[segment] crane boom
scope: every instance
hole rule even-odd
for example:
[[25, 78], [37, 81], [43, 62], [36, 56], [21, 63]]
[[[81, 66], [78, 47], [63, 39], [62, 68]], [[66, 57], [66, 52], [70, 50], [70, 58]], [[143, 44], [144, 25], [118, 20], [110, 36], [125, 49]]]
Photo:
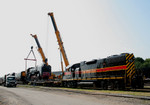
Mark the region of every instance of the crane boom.
[[56, 24], [53, 13], [51, 12], [52, 13], [48, 13], [48, 14], [51, 18], [54, 28], [57, 39], [60, 51], [61, 51], [64, 61], [66, 68], [69, 64], [69, 62], [65, 51], [61, 37]]
[[38, 47], [38, 50], [41, 55], [42, 59], [44, 64], [48, 65], [47, 58], [45, 56], [40, 44], [38, 40], [37, 35], [34, 35], [30, 34], [35, 40]]

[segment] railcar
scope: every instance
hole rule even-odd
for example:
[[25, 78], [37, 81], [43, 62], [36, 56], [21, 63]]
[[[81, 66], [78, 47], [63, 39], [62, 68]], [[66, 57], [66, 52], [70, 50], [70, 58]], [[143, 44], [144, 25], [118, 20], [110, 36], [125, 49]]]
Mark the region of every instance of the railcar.
[[25, 71], [22, 71], [18, 73], [15, 73], [15, 78], [16, 76], [17, 83], [21, 83], [25, 84], [26, 82], [26, 75]]
[[121, 53], [123, 54], [110, 56], [109, 57], [101, 59], [96, 59], [89, 61], [85, 61], [78, 63], [72, 65], [68, 67], [66, 71], [64, 72], [63, 77], [62, 84], [67, 87], [76, 87], [79, 83], [83, 82], [92, 82], [94, 86], [95, 87], [99, 87], [103, 89], [109, 89], [107, 88], [116, 89], [126, 89], [135, 88], [137, 79], [134, 61], [135, 59], [133, 54], [125, 53]]

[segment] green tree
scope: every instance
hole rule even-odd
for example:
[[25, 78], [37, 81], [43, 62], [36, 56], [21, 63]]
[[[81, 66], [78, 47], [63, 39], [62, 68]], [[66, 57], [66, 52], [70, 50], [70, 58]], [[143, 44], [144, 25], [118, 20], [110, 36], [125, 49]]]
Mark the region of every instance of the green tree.
[[143, 65], [143, 63], [139, 62], [135, 62], [135, 68], [138, 70], [142, 69]]
[[136, 57], [135, 60], [135, 62], [138, 62], [143, 63], [144, 61], [144, 59], [140, 57]]
[[142, 65], [142, 69], [144, 74], [146, 78], [150, 78], [150, 58], [149, 58], [145, 60]]
[[142, 65], [142, 68], [145, 69], [149, 69], [150, 71], [150, 58], [146, 59]]
[[143, 66], [142, 66], [144, 62], [143, 58], [139, 57], [136, 57], [135, 60], [135, 67], [137, 70], [141, 70]]
[[143, 62], [149, 62], [150, 64], [150, 58], [148, 58]]
[[135, 67], [138, 71], [142, 71], [146, 78], [150, 78], [150, 58], [148, 58], [144, 60], [142, 60], [144, 59], [140, 57], [136, 57], [135, 60]]

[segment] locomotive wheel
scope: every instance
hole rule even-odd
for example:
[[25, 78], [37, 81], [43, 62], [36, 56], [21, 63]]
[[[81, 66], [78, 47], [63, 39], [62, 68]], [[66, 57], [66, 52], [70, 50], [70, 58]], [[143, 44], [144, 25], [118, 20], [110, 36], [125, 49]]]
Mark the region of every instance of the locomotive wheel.
[[96, 83], [94, 81], [93, 85], [93, 89], [96, 89]]
[[76, 88], [77, 86], [77, 84], [74, 80], [72, 83], [71, 81], [72, 87], [72, 88]]
[[77, 88], [77, 82], [74, 82], [74, 88]]
[[82, 89], [84, 87], [80, 84], [78, 84], [77, 87], [78, 88]]
[[107, 90], [108, 88], [107, 82], [104, 87], [104, 90]]
[[115, 90], [119, 90], [120, 89], [119, 84], [119, 82], [117, 81], [115, 81], [114, 88]]
[[102, 81], [101, 84], [101, 88], [104, 89], [104, 81]]
[[102, 89], [107, 90], [108, 88], [107, 81], [102, 81], [101, 84]]
[[73, 88], [74, 86], [73, 82], [70, 82], [70, 87]]
[[71, 87], [71, 83], [69, 82], [67, 82], [67, 88], [70, 88]]
[[64, 82], [63, 85], [65, 87], [67, 87], [67, 82]]
[[114, 82], [111, 82], [110, 85], [110, 90], [114, 90]]

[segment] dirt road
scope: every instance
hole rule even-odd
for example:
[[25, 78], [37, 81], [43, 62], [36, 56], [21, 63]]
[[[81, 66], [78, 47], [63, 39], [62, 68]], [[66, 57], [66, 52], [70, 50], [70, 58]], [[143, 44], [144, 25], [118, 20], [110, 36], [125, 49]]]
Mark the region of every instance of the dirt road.
[[144, 100], [132, 99], [128, 98], [114, 97], [99, 95], [89, 95], [77, 93], [70, 92], [58, 91], [49, 90], [34, 88], [23, 88], [19, 87], [15, 88], [11, 88], [1, 87], [0, 85], [0, 105], [149, 105], [149, 101]]

